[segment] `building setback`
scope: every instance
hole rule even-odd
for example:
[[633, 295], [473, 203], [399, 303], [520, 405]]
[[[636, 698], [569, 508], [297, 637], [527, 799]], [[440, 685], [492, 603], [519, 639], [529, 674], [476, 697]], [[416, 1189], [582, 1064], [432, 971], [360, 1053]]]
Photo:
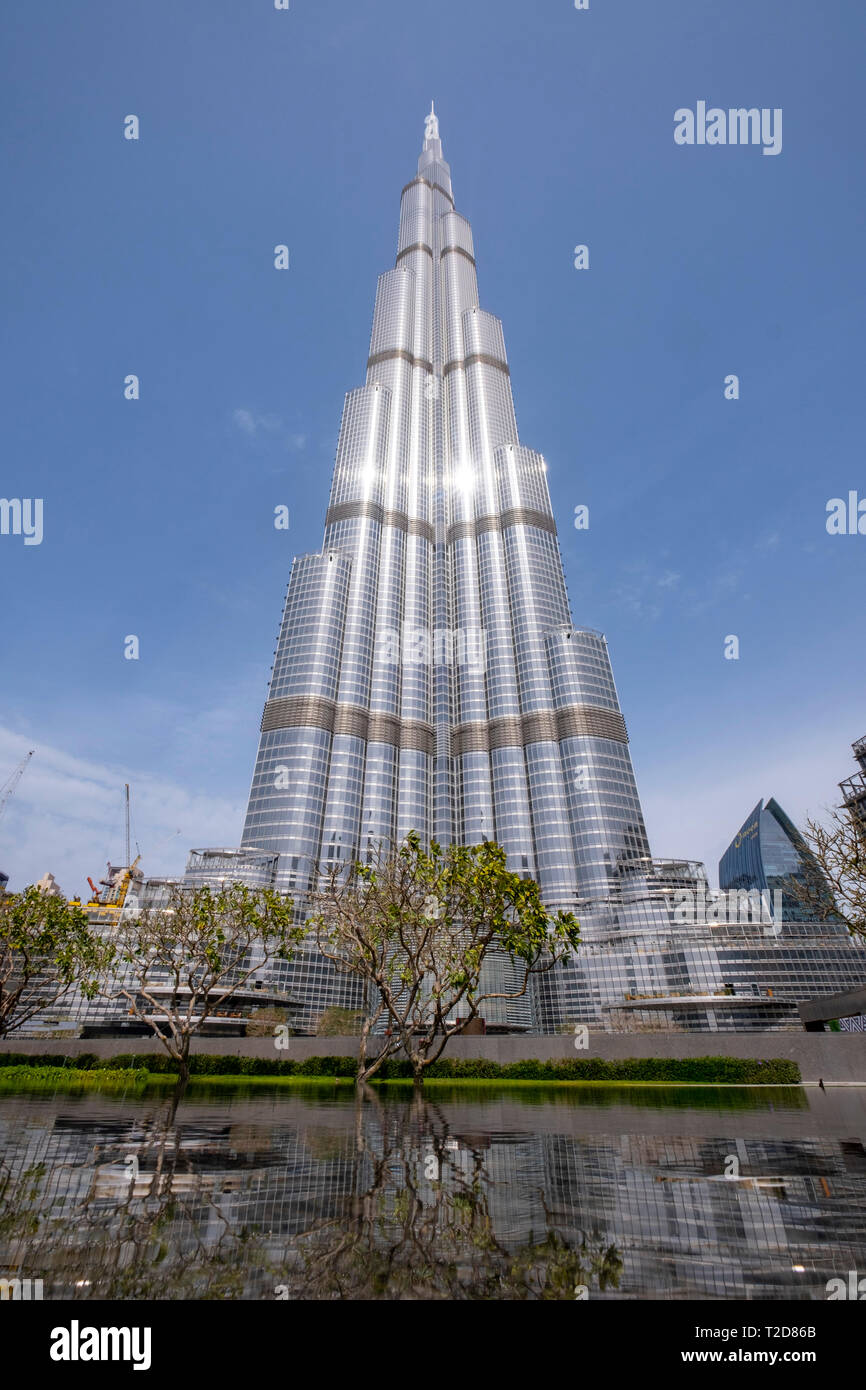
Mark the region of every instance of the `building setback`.
[[[580, 900], [608, 895], [610, 883], [649, 861], [649, 847], [605, 640], [599, 632], [573, 627], [543, 457], [519, 440], [501, 320], [480, 306], [471, 225], [456, 209], [435, 115], [431, 109], [416, 176], [402, 189], [396, 265], [379, 278], [365, 383], [346, 396], [321, 552], [295, 558], [287, 593], [241, 846], [278, 854], [277, 886], [303, 899], [318, 863], [345, 863], [414, 832], [445, 844], [495, 839], [506, 850], [510, 869], [535, 877], [550, 908], [573, 908]], [[293, 969], [292, 989], [306, 995], [312, 1012], [338, 999], [313, 951]], [[526, 1027], [525, 1004], [513, 1021]]]

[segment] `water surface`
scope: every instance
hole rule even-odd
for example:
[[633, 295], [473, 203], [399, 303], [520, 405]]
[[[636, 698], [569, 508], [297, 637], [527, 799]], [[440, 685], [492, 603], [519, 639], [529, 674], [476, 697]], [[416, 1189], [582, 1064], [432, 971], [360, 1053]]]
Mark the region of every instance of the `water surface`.
[[827, 1280], [866, 1267], [866, 1091], [808, 1092], [795, 1088], [432, 1088], [417, 1099], [410, 1088], [382, 1087], [362, 1103], [347, 1089], [328, 1085], [300, 1089], [191, 1088], [175, 1112], [165, 1093], [6, 1095], [0, 1102], [0, 1274], [42, 1279], [46, 1298], [398, 1299], [402, 1298], [565, 1299], [737, 1298], [825, 1300]]

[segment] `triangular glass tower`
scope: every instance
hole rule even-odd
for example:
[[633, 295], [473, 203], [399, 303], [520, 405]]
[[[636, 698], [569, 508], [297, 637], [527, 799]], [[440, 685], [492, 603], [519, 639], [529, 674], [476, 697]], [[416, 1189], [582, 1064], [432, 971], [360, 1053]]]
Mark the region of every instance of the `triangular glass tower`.
[[[471, 225], [456, 209], [435, 113], [431, 107], [416, 176], [402, 190], [396, 265], [379, 278], [365, 384], [346, 395], [322, 551], [295, 558], [289, 583], [242, 840], [243, 847], [279, 853], [277, 885], [302, 899], [316, 863], [362, 857], [379, 842], [398, 842], [411, 830], [445, 844], [495, 839], [507, 850], [510, 868], [537, 878], [547, 905], [575, 908], [580, 900], [609, 899], [614, 884], [649, 867], [649, 847], [604, 636], [572, 625], [543, 457], [519, 442], [501, 321], [480, 306]], [[340, 999], [326, 991], [324, 963], [311, 953], [292, 973], [309, 1011]]]

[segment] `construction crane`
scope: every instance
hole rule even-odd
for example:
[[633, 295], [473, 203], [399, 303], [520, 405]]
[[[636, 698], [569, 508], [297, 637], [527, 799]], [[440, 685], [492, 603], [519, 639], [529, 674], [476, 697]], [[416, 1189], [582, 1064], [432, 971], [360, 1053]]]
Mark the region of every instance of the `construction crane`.
[[18, 765], [14, 771], [0, 789], [0, 816], [1, 818], [10, 799], [17, 787], [31, 758], [33, 757], [35, 750], [30, 750]]
[[135, 877], [141, 856], [137, 855], [134, 861], [130, 862], [131, 848], [130, 823], [130, 797], [129, 784], [125, 784], [125, 837], [126, 865], [113, 871], [110, 862], [108, 866], [108, 876], [100, 880], [100, 884], [107, 891], [103, 894], [89, 875], [87, 880], [92, 892], [92, 897], [86, 904], [82, 904], [80, 898], [71, 899], [72, 906], [84, 906], [92, 925], [113, 925], [119, 920], [130, 886]]
[[91, 877], [86, 878], [94, 895], [88, 902], [82, 903], [80, 898], [70, 899], [71, 905], [82, 907], [87, 911], [92, 924], [112, 924], [118, 920], [140, 861], [140, 854], [131, 864], [116, 872], [114, 877], [100, 880], [100, 883], [108, 890], [103, 896]]

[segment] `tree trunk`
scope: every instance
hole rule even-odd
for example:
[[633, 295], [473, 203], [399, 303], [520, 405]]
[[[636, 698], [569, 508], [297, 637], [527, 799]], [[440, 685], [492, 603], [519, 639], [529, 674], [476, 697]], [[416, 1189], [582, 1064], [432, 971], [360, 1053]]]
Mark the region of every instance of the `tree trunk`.
[[358, 1069], [356, 1076], [356, 1085], [361, 1086], [365, 1083], [371, 1073], [367, 1065], [367, 1043], [371, 1027], [371, 1020], [369, 1015], [365, 1015], [360, 1035]]

